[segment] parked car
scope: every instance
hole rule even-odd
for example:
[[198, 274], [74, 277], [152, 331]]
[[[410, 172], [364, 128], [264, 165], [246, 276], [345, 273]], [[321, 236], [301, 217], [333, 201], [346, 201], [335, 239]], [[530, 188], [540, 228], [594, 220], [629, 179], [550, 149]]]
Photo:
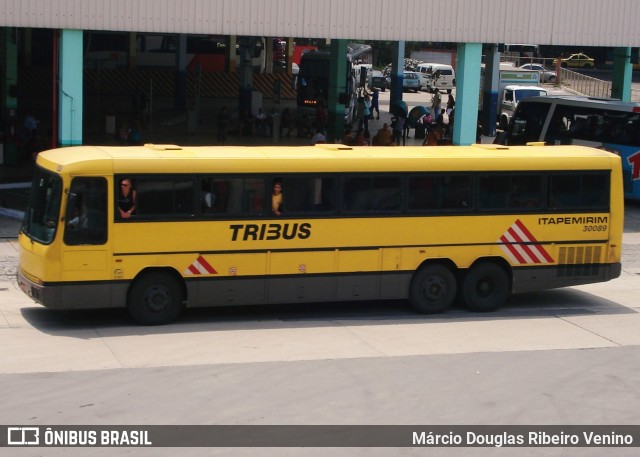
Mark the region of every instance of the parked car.
[[408, 71], [403, 71], [403, 91], [409, 91], [418, 92], [420, 89], [420, 78], [418, 72]]
[[[571, 54], [569, 57], [560, 59], [561, 65], [562, 67], [573, 68], [595, 68], [595, 63], [594, 59], [590, 57], [583, 53], [577, 53], [575, 54]], [[556, 60], [558, 59], [554, 60], [554, 64], [558, 61]]]
[[375, 88], [379, 89], [384, 92], [388, 86], [388, 82], [381, 71], [375, 70], [369, 71], [369, 79], [368, 83], [370, 90]]
[[442, 92], [446, 90], [448, 94], [452, 94], [452, 90], [455, 86], [455, 71], [451, 65], [435, 63], [422, 63], [417, 66], [416, 71], [419, 73], [421, 89], [426, 89], [427, 92], [433, 93], [437, 89]]
[[540, 75], [540, 83], [554, 83], [556, 80], [556, 72], [549, 69], [540, 64], [530, 63], [523, 65], [519, 67], [521, 69], [538, 71]]

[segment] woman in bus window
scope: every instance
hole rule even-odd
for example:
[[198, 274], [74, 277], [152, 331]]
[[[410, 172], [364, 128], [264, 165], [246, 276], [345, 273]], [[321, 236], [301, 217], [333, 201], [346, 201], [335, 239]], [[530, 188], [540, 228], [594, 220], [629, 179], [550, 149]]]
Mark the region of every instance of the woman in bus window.
[[120, 217], [124, 219], [128, 219], [135, 210], [136, 206], [136, 192], [133, 188], [132, 184], [132, 180], [128, 178], [123, 178], [120, 183], [120, 190], [118, 198], [118, 209]]

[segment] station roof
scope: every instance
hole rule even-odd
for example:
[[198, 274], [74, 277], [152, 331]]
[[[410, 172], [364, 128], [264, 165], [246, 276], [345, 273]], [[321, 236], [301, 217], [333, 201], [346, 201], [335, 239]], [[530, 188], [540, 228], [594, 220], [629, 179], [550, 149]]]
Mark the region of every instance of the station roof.
[[198, 34], [211, 34], [364, 40], [456, 42], [461, 43], [532, 43], [542, 45], [571, 45], [617, 47], [640, 47], [640, 28], [636, 26], [640, 13], [640, 1], [634, 0], [405, 0], [399, 2], [388, 0], [69, 0], [3, 0], [0, 4], [0, 26], [14, 27]]

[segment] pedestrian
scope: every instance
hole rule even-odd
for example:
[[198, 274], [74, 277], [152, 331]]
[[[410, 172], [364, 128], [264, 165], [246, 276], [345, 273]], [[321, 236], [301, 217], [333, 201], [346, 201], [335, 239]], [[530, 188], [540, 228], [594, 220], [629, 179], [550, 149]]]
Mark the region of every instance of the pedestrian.
[[357, 129], [364, 128], [364, 97], [360, 92], [357, 98], [356, 112], [357, 128]]
[[354, 139], [351, 133], [351, 128], [348, 126], [345, 128], [342, 140], [342, 144], [347, 145], [353, 145], [354, 143]]
[[144, 116], [147, 105], [147, 101], [145, 93], [137, 86], [136, 87], [132, 99], [133, 118], [138, 121], [143, 122], [144, 120]]
[[326, 127], [327, 117], [327, 113], [324, 104], [323, 100], [319, 100], [319, 106], [316, 113], [316, 130], [324, 134]]
[[311, 145], [326, 143], [326, 138], [322, 131], [319, 128], [311, 139], [310, 142]]
[[371, 105], [370, 98], [368, 94], [367, 93], [364, 97], [363, 118], [363, 124], [364, 134], [369, 137], [369, 121], [371, 117]]
[[292, 120], [289, 108], [288, 107], [283, 110], [281, 118], [280, 129], [279, 137], [285, 137], [284, 132], [286, 128], [286, 137], [289, 138], [291, 133], [292, 127]]
[[373, 92], [371, 98], [371, 115], [373, 119], [374, 112], [375, 110], [376, 115], [375, 119], [380, 119], [379, 114], [380, 114], [379, 109], [379, 89], [375, 88], [374, 87]]
[[397, 145], [400, 146], [400, 141], [402, 137], [405, 126], [405, 118], [403, 114], [399, 114], [394, 119], [392, 124], [393, 132], [393, 136]]
[[448, 98], [446, 109], [446, 114], [449, 115], [455, 108], [455, 100], [453, 96], [454, 95], [449, 95]]
[[390, 146], [394, 144], [393, 133], [386, 122], [384, 123], [382, 128], [380, 128], [372, 140], [372, 145], [377, 146]]
[[216, 121], [217, 133], [217, 141], [219, 145], [225, 144], [227, 136], [227, 130], [229, 118], [226, 106], [223, 106], [221, 110], [218, 114]]
[[258, 111], [255, 118], [256, 128], [256, 132], [257, 136], [262, 137], [267, 136], [267, 115], [263, 112], [262, 108], [258, 108]]

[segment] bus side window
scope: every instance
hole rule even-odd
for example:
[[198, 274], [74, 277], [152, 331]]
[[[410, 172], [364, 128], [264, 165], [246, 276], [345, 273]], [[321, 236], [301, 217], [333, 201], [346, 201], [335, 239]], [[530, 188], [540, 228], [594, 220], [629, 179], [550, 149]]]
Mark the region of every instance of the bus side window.
[[551, 209], [564, 210], [575, 208], [580, 206], [580, 198], [581, 187], [580, 176], [571, 174], [573, 175], [555, 175], [550, 178], [549, 183], [549, 200], [548, 204]]
[[166, 217], [174, 217], [178, 215], [193, 215], [195, 195], [195, 184], [194, 179], [189, 178], [141, 177], [136, 179], [136, 214], [143, 218]]
[[469, 176], [454, 176], [443, 178], [445, 191], [442, 209], [457, 210], [462, 210], [472, 208], [471, 179]]
[[68, 245], [101, 245], [107, 242], [107, 184], [105, 178], [74, 178], [68, 194], [67, 209], [65, 219], [64, 243]]
[[264, 214], [265, 210], [264, 206], [266, 201], [265, 194], [265, 180], [261, 178], [246, 178], [244, 181], [244, 187], [242, 199], [242, 203], [243, 213], [254, 216]]
[[517, 208], [523, 210], [530, 210], [539, 209], [542, 205], [543, 200], [542, 183], [540, 176], [526, 175], [515, 175], [510, 177], [511, 183], [511, 190], [507, 202], [507, 206], [511, 208]]

